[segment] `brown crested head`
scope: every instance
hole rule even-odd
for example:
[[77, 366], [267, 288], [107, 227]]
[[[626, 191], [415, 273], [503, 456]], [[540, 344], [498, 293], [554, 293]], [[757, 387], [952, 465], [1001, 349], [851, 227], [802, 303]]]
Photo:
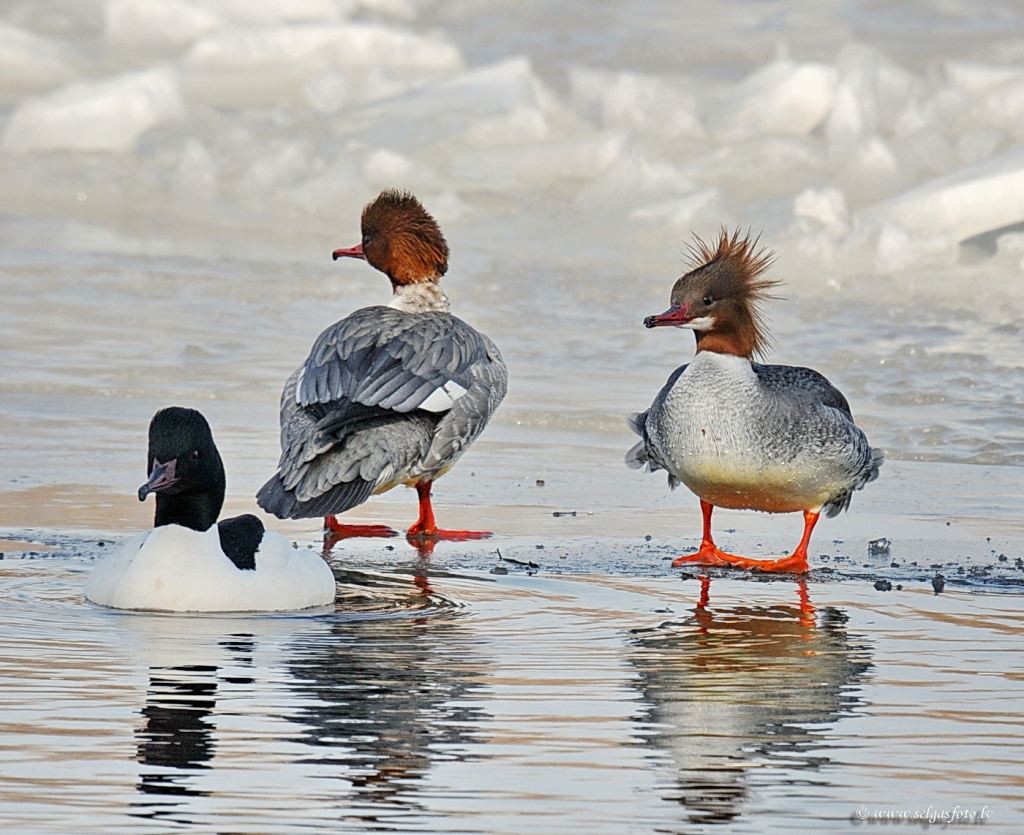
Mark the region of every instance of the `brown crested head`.
[[447, 271], [449, 249], [437, 222], [411, 193], [390, 189], [384, 191], [364, 208], [361, 219], [362, 240], [358, 246], [348, 250], [337, 250], [334, 254], [335, 259], [344, 256], [365, 258], [372, 266], [388, 275], [394, 285], [404, 285], [437, 280]]
[[774, 254], [765, 247], [758, 247], [759, 238], [752, 238], [749, 233], [743, 237], [738, 229], [731, 234], [723, 227], [715, 244], [710, 245], [697, 236], [689, 248], [689, 259], [693, 268], [675, 282], [671, 295], [671, 308], [664, 313], [646, 318], [644, 323], [647, 327], [678, 326], [695, 330], [698, 351], [707, 350], [752, 358], [766, 353], [770, 340], [759, 305], [780, 282], [762, 276], [774, 260]]

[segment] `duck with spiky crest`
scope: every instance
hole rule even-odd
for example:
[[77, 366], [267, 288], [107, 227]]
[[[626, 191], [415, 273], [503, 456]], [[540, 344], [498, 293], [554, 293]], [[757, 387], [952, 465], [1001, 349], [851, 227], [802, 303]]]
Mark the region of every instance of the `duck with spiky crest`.
[[[647, 328], [673, 326], [694, 330], [697, 350], [692, 362], [675, 370], [648, 410], [629, 419], [631, 427], [642, 439], [625, 457], [628, 467], [666, 470], [671, 488], [683, 483], [700, 498], [704, 521], [702, 541], [697, 553], [677, 558], [672, 565], [692, 563], [796, 573], [807, 572], [807, 546], [822, 510], [831, 518], [849, 506], [853, 492], [877, 477], [884, 453], [871, 448], [864, 433], [855, 425], [847, 399], [820, 374], [808, 368], [759, 364], [752, 359], [765, 353], [769, 341], [759, 306], [779, 282], [764, 276], [775, 257], [754, 238], [722, 230], [714, 247], [698, 238], [691, 248], [692, 269], [675, 282], [668, 311], [644, 319]], [[802, 539], [792, 554], [772, 561], [727, 554], [715, 546], [710, 529], [714, 506], [779, 513], [803, 511], [805, 525]]]
[[448, 246], [437, 223], [412, 194], [386, 189], [362, 211], [360, 245], [334, 251], [333, 258], [360, 258], [389, 277], [394, 295], [390, 305], [361, 308], [326, 330], [318, 337], [306, 362], [286, 381], [281, 402], [281, 455], [278, 472], [257, 492], [258, 505], [281, 518], [325, 517], [325, 530], [331, 538], [354, 536], [392, 536], [396, 533], [386, 526], [342, 524], [335, 516], [402, 483], [417, 488], [420, 516], [406, 533], [411, 540], [474, 539], [491, 535], [487, 532], [441, 530], [435, 522], [431, 499], [432, 483], [448, 471], [480, 434], [506, 394], [507, 370], [495, 343], [450, 313], [449, 302], [439, 283], [448, 266]]

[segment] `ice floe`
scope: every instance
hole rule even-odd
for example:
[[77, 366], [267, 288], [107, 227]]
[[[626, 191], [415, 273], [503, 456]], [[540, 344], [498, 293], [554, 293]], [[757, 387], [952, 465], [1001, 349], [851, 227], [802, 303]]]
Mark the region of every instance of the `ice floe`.
[[2, 146], [5, 151], [20, 153], [61, 150], [126, 152], [133, 148], [139, 136], [156, 125], [182, 115], [183, 107], [176, 73], [168, 67], [159, 67], [139, 72], [127, 73], [109, 79], [76, 82], [44, 96], [26, 100], [15, 110], [3, 135]]

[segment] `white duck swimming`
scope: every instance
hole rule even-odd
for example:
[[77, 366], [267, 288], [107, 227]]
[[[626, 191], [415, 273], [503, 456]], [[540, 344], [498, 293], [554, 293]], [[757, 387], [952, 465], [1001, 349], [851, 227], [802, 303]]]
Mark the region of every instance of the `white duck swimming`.
[[436, 222], [413, 195], [387, 189], [365, 207], [361, 217], [362, 239], [357, 247], [335, 250], [333, 256], [363, 259], [390, 278], [394, 296], [390, 305], [362, 308], [322, 332], [304, 364], [286, 381], [281, 401], [281, 454], [278, 471], [256, 494], [260, 507], [280, 518], [325, 517], [325, 529], [337, 536], [390, 536], [396, 533], [385, 526], [343, 525], [334, 517], [402, 483], [417, 488], [420, 518], [406, 532], [411, 540], [471, 539], [489, 536], [487, 532], [441, 530], [436, 527], [431, 500], [432, 483], [451, 468], [483, 430], [507, 391], [507, 370], [495, 343], [449, 312], [449, 301], [438, 284], [448, 266], [448, 246]]
[[156, 413], [149, 426], [149, 480], [138, 490], [141, 501], [151, 492], [157, 495], [154, 528], [136, 535], [95, 567], [86, 586], [86, 598], [97, 604], [122, 609], [204, 612], [296, 610], [333, 603], [335, 595], [335, 580], [332, 570], [317, 552], [293, 547], [282, 535], [265, 529], [259, 518], [247, 514], [215, 523], [222, 507], [226, 485], [225, 471], [206, 419], [196, 410], [172, 406]]
[[[877, 477], [884, 454], [871, 448], [863, 432], [855, 425], [847, 399], [820, 374], [808, 368], [757, 364], [751, 359], [765, 350], [767, 339], [757, 305], [777, 282], [761, 276], [773, 260], [772, 254], [749, 238], [723, 231], [714, 250], [699, 239], [693, 249], [695, 268], [674, 283], [669, 311], [645, 319], [645, 327], [677, 326], [695, 331], [697, 352], [692, 362], [675, 370], [648, 410], [631, 418], [630, 425], [643, 438], [626, 456], [627, 466], [668, 470], [670, 487], [682, 482], [700, 498], [704, 519], [703, 541], [697, 553], [677, 558], [673, 564], [696, 563], [799, 573], [807, 570], [807, 546], [822, 509], [830, 518], [849, 506], [852, 493]], [[713, 506], [777, 513], [803, 511], [805, 522], [803, 537], [792, 555], [777, 560], [758, 560], [721, 552], [710, 535]]]

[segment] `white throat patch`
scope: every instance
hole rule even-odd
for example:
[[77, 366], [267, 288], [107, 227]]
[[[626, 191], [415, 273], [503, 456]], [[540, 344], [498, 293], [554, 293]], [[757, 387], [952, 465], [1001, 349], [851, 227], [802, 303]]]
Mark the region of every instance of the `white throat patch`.
[[678, 327], [695, 330], [696, 331], [707, 331], [712, 329], [715, 323], [714, 317], [708, 316], [696, 318], [684, 324], [679, 325]]
[[410, 313], [439, 312], [450, 313], [450, 306], [447, 298], [436, 281], [425, 281], [404, 285], [398, 285], [395, 291], [394, 296], [388, 307]]

